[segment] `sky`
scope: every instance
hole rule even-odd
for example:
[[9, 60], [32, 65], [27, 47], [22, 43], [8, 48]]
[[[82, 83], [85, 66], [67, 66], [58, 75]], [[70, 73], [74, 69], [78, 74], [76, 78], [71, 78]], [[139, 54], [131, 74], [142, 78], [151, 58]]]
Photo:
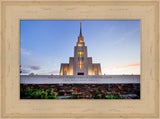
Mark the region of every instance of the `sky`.
[[61, 63], [69, 63], [69, 57], [73, 57], [74, 53], [74, 45], [75, 47], [77, 42], [80, 30], [80, 22], [82, 22], [82, 34], [84, 37], [84, 41], [88, 51], [88, 57], [92, 57], [93, 63], [100, 63], [101, 65], [102, 75], [115, 75], [136, 74], [134, 75], [140, 74], [140, 20], [20, 20], [20, 45], [21, 49], [20, 60], [22, 75], [27, 75], [31, 73], [42, 75], [59, 75], [60, 67]]

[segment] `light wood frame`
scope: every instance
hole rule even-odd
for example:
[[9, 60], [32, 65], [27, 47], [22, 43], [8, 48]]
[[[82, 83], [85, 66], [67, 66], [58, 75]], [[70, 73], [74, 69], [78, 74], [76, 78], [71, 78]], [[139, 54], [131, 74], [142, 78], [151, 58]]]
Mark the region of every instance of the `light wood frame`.
[[[124, 1], [111, 1], [105, 0], [101, 1], [95, 0], [97, 1], [57, 1], [51, 0], [47, 1], [43, 0], [40, 1], [32, 0], [25, 1], [21, 0], [0, 0], [1, 10], [1, 29], [2, 33], [1, 42], [1, 84], [0, 99], [1, 107], [0, 109], [1, 113], [0, 117], [4, 119], [5, 118], [142, 118], [150, 118], [159, 119], [159, 105], [160, 107], [159, 98], [159, 6], [160, 2], [159, 0], [137, 1], [132, 1], [128, 0]], [[76, 20], [74, 19], [83, 20], [106, 20], [110, 19], [117, 20], [123, 19], [130, 20], [135, 19], [141, 21], [141, 90], [141, 100], [40, 100], [20, 100], [19, 92], [20, 79], [19, 75], [20, 51], [20, 19], [54, 19], [58, 20], [61, 19]]]

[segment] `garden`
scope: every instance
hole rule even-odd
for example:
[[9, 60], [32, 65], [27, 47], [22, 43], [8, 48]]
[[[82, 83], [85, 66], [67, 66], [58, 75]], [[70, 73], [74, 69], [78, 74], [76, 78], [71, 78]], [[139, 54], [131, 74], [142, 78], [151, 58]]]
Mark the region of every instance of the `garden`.
[[[139, 99], [139, 97], [136, 93], [135, 95], [135, 91], [129, 94], [129, 93], [127, 94], [126, 92], [123, 94], [120, 93], [125, 91], [121, 91], [116, 90], [115, 85], [114, 87], [112, 86], [113, 89], [110, 89], [111, 91], [106, 90], [109, 88], [107, 86], [102, 84], [103, 85], [46, 85], [33, 85], [29, 84], [31, 85], [21, 85], [20, 88], [20, 98], [23, 99]], [[127, 89], [130, 91], [131, 91], [131, 89]]]

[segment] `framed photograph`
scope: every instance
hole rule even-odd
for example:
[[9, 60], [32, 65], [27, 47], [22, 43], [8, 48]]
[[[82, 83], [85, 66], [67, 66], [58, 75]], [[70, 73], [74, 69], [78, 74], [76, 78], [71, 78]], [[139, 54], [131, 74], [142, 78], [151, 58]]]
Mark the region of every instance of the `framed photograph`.
[[[20, 47], [21, 51], [20, 56], [20, 99], [140, 99], [140, 20], [20, 20]], [[60, 63], [68, 60], [69, 55], [73, 55], [74, 56], [69, 58], [69, 63]], [[93, 57], [89, 57], [90, 53]], [[99, 60], [102, 63], [98, 63]], [[76, 43], [76, 46], [73, 45]]]
[[159, 1], [108, 1], [109, 0], [101, 1], [37, 1], [15, 1], [1, 0], [1, 29], [2, 33], [1, 42], [1, 112], [1, 118], [150, 118], [159, 119]]

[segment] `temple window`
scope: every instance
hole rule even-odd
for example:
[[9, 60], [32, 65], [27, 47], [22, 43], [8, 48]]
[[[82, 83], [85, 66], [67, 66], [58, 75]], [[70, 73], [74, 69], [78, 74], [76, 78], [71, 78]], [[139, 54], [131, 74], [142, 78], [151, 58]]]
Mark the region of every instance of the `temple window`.
[[62, 75], [67, 75], [67, 72], [68, 68], [66, 67], [64, 67], [64, 74]]
[[78, 64], [77, 68], [80, 69], [84, 69], [84, 61], [82, 60], [78, 60]]
[[84, 57], [84, 52], [82, 51], [78, 51], [78, 57]]
[[78, 43], [78, 46], [81, 47], [84, 45], [82, 43]]
[[80, 69], [84, 69], [84, 52], [82, 51], [78, 51], [78, 64], [77, 68]]
[[81, 43], [84, 42], [83, 39], [79, 39], [80, 44]]
[[98, 67], [94, 67], [95, 76], [96, 75], [98, 75]]

